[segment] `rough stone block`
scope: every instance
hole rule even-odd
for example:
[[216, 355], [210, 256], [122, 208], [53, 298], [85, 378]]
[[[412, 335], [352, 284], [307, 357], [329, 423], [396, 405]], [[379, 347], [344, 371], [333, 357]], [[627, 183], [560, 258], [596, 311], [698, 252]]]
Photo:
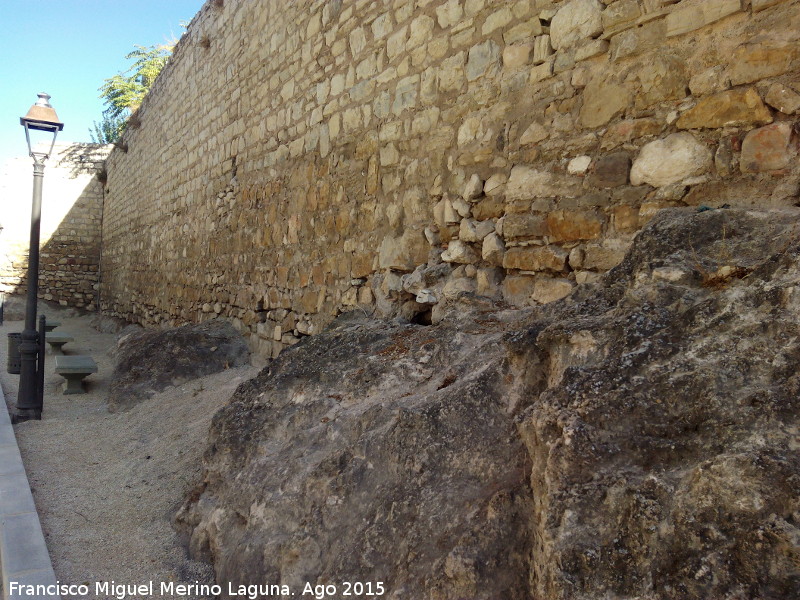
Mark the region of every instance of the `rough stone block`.
[[497, 233], [493, 232], [485, 237], [482, 244], [482, 259], [496, 266], [502, 266], [505, 253], [505, 246], [503, 241]]
[[770, 123], [772, 119], [769, 109], [765, 106], [756, 90], [752, 88], [730, 90], [709, 96], [700, 100], [696, 106], [684, 112], [676, 122], [676, 126], [681, 129], [718, 128], [728, 126], [738, 126]]
[[639, 227], [639, 209], [634, 206], [623, 205], [614, 208], [613, 213], [613, 222], [615, 230], [622, 233], [636, 231]]
[[504, 276], [503, 270], [499, 268], [483, 268], [477, 270], [476, 277], [476, 290], [478, 294], [494, 298], [500, 297], [502, 293], [501, 287]]
[[504, 211], [504, 203], [502, 198], [486, 198], [474, 204], [472, 212], [473, 217], [479, 220], [484, 220], [503, 217]]
[[656, 120], [651, 118], [642, 118], [638, 119], [633, 119], [623, 120], [613, 124], [608, 127], [601, 141], [601, 149], [606, 150], [611, 149], [630, 141], [643, 137], [657, 135], [662, 131], [663, 125]]
[[607, 40], [595, 39], [581, 45], [575, 49], [574, 60], [576, 62], [583, 61], [605, 53], [609, 50], [609, 43]]
[[516, 269], [526, 271], [541, 271], [545, 270], [556, 271], [563, 271], [566, 265], [568, 253], [559, 247], [555, 246], [531, 246], [527, 247], [515, 247], [507, 249], [503, 261], [503, 267], [507, 269]]
[[721, 91], [729, 87], [730, 81], [722, 65], [715, 65], [691, 76], [689, 83], [689, 89], [693, 95], [698, 96]]
[[638, 85], [634, 101], [636, 109], [644, 109], [662, 101], [681, 99], [686, 96], [687, 80], [684, 61], [673, 55], [659, 54], [642, 64], [641, 68], [636, 69], [627, 79]]
[[434, 19], [428, 16], [423, 14], [414, 19], [410, 24], [408, 41], [406, 45], [406, 49], [414, 49], [424, 44], [431, 38], [435, 23]]
[[376, 18], [371, 25], [374, 39], [381, 39], [391, 33], [394, 25], [392, 20], [391, 13], [384, 13]]
[[583, 127], [590, 128], [595, 128], [603, 126], [613, 118], [623, 113], [631, 103], [632, 96], [627, 87], [608, 80], [593, 78], [585, 88], [582, 96], [583, 102], [580, 112], [580, 122]]
[[571, 49], [562, 50], [556, 53], [554, 57], [553, 68], [553, 73], [558, 74], [573, 69], [575, 65], [575, 48], [569, 48]]
[[532, 68], [530, 72], [529, 82], [532, 84], [545, 80], [553, 76], [554, 72], [554, 58], [552, 56], [548, 58], [541, 64]]
[[581, 155], [570, 160], [567, 166], [567, 172], [572, 175], [580, 175], [585, 174], [591, 164], [591, 157], [587, 155]]
[[503, 51], [503, 66], [510, 69], [517, 68], [525, 65], [529, 62], [533, 44], [517, 44], [506, 46]]
[[757, 12], [786, 1], [787, 0], [752, 0], [751, 4], [754, 12]]
[[535, 281], [533, 300], [541, 304], [545, 304], [560, 300], [571, 294], [575, 286], [571, 281], [561, 278], [537, 277]]
[[733, 151], [733, 145], [730, 137], [721, 139], [714, 156], [714, 162], [717, 172], [720, 177], [728, 177], [732, 175], [734, 171], [736, 163], [735, 155]]
[[351, 52], [354, 58], [358, 56], [366, 47], [366, 36], [363, 28], [357, 27], [350, 33], [349, 37]]
[[518, 165], [512, 168], [506, 187], [506, 200], [518, 200], [552, 196], [573, 197], [580, 193], [581, 183], [580, 178], [557, 174], [550, 171], [544, 171], [523, 165]]
[[542, 215], [526, 214], [509, 214], [504, 217], [502, 233], [503, 237], [508, 240], [526, 238], [530, 238], [543, 237], [547, 232], [545, 219]]
[[504, 32], [503, 39], [506, 44], [512, 44], [517, 42], [529, 40], [535, 36], [541, 35], [543, 30], [539, 18], [534, 18], [518, 24]]
[[502, 287], [502, 291], [503, 299], [508, 303], [517, 306], [525, 306], [531, 304], [535, 286], [535, 282], [533, 276], [522, 275], [517, 276], [508, 276], [503, 280]]
[[503, 7], [498, 10], [488, 15], [485, 20], [481, 32], [481, 34], [485, 36], [490, 34], [497, 29], [504, 27], [514, 20], [514, 17], [509, 7]]
[[582, 268], [586, 269], [606, 271], [618, 265], [623, 259], [625, 255], [625, 250], [620, 248], [611, 248], [601, 245], [587, 245], [584, 249], [584, 258]]
[[439, 89], [444, 92], [459, 90], [463, 84], [465, 76], [464, 70], [465, 54], [463, 51], [458, 53], [442, 61], [442, 63], [438, 73]]
[[667, 37], [680, 35], [710, 24], [741, 10], [742, 6], [741, 0], [704, 0], [696, 5], [675, 9], [666, 16]]
[[550, 240], [554, 242], [568, 242], [592, 239], [598, 238], [602, 233], [606, 218], [602, 213], [595, 211], [576, 211], [556, 210], [547, 215], [547, 229]]
[[553, 53], [553, 49], [551, 45], [550, 36], [548, 35], [540, 35], [534, 39], [533, 46], [533, 57], [532, 61], [534, 65], [539, 65], [545, 62]]
[[519, 144], [525, 146], [523, 145], [535, 144], [549, 137], [550, 133], [548, 129], [538, 122], [535, 121], [529, 125], [520, 137]]
[[379, 268], [384, 269], [391, 269], [401, 271], [409, 271], [413, 270], [414, 266], [405, 246], [404, 241], [402, 237], [394, 237], [386, 236], [382, 242], [379, 249]]
[[493, 40], [488, 40], [482, 43], [472, 46], [469, 51], [466, 68], [467, 81], [474, 81], [483, 76], [492, 74], [499, 64], [501, 53], [500, 48]]
[[460, 224], [459, 239], [466, 242], [480, 242], [488, 235], [494, 231], [494, 223], [491, 221], [477, 221], [473, 219], [468, 219], [464, 218]]
[[674, 133], [662, 140], [656, 140], [645, 145], [634, 162], [630, 174], [630, 180], [633, 185], [640, 185], [646, 183], [655, 187], [660, 187], [679, 182], [689, 177], [707, 172], [712, 164], [712, 155], [710, 150], [687, 132]]
[[594, 167], [589, 179], [590, 185], [603, 188], [609, 188], [621, 186], [627, 184], [631, 165], [630, 155], [626, 152], [618, 152], [600, 157], [595, 163]]
[[645, 51], [662, 47], [666, 38], [666, 28], [664, 19], [658, 19], [649, 22], [645, 22], [636, 27], [631, 28], [611, 37], [609, 50], [612, 61], [616, 61], [645, 52]]
[[450, 241], [447, 249], [442, 253], [441, 257], [442, 261], [446, 262], [464, 264], [468, 264], [478, 262], [479, 258], [476, 252], [468, 245], [462, 241], [457, 240]]
[[791, 115], [800, 110], [800, 94], [791, 88], [783, 84], [775, 82], [770, 86], [765, 97], [766, 103], [783, 113]]
[[740, 167], [743, 173], [749, 173], [775, 171], [783, 169], [789, 166], [791, 157], [790, 144], [792, 129], [790, 124], [786, 122], [780, 122], [749, 131], [742, 144], [742, 151], [740, 161]]
[[554, 49], [560, 49], [574, 45], [578, 41], [598, 36], [602, 33], [602, 14], [603, 6], [596, 0], [572, 0], [560, 5], [550, 24], [550, 35]]
[[612, 30], [618, 30], [621, 25], [634, 21], [642, 14], [637, 0], [619, 0], [606, 7], [601, 16], [602, 20], [602, 24], [605, 31]]
[[740, 47], [735, 50], [731, 59], [729, 72], [731, 83], [736, 86], [783, 74], [790, 69], [792, 61], [798, 54], [797, 44], [775, 43], [774, 42], [753, 43]]
[[445, 29], [457, 24], [461, 19], [463, 15], [463, 10], [459, 0], [449, 0], [436, 8], [437, 21], [442, 29]]
[[386, 46], [387, 56], [390, 61], [401, 54], [405, 49], [408, 32], [408, 26], [404, 26], [393, 34], [389, 36]]

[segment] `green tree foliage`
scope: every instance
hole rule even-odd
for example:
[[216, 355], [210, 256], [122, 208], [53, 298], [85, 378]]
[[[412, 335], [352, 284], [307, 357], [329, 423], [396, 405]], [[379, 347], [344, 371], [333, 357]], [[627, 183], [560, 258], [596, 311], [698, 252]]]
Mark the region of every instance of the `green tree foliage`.
[[117, 118], [104, 117], [100, 123], [93, 121], [93, 129], [90, 129], [91, 138], [93, 143], [97, 143], [106, 144], [115, 142], [120, 136], [124, 130], [127, 120], [127, 115], [122, 115]]
[[147, 47], [136, 45], [134, 50], [124, 58], [135, 61], [128, 70], [105, 80], [99, 90], [106, 106], [101, 123], [94, 122], [94, 131], [90, 130], [92, 140], [98, 143], [110, 143], [116, 141], [122, 133], [132, 112], [138, 108], [157, 77], [169, 60], [175, 44], [157, 45]]

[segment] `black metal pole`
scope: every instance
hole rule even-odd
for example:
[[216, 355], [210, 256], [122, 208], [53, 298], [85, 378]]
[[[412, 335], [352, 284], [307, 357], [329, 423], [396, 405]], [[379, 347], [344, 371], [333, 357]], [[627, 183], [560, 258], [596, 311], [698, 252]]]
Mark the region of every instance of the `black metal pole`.
[[45, 365], [46, 322], [46, 315], [39, 315], [39, 326], [38, 330], [39, 336], [37, 375], [37, 391], [38, 405], [41, 411], [43, 411], [44, 383]]
[[46, 155], [32, 153], [34, 160], [34, 173], [27, 283], [27, 293], [25, 323], [25, 328], [21, 334], [20, 353], [21, 370], [15, 422], [41, 418], [42, 405], [39, 400], [37, 380], [37, 358], [39, 343], [39, 336], [36, 329], [39, 261], [40, 222], [41, 217], [42, 185]]

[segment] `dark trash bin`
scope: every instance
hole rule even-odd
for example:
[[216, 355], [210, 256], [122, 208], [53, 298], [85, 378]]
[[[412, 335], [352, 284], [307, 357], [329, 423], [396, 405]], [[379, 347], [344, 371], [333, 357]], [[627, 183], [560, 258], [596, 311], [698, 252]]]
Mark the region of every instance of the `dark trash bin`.
[[19, 348], [21, 340], [21, 333], [8, 333], [8, 347], [7, 372], [11, 374], [20, 374], [21, 370], [21, 357]]

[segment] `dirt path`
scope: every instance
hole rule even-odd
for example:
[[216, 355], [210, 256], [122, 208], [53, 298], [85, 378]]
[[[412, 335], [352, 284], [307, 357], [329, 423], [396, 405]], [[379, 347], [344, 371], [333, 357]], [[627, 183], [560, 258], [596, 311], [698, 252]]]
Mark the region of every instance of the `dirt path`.
[[[238, 384], [255, 375], [258, 369], [250, 366], [229, 370], [168, 389], [125, 413], [109, 414], [104, 406], [112, 370], [117, 335], [97, 332], [90, 324], [91, 316], [75, 316], [73, 312], [44, 307], [46, 315], [63, 323], [57, 331], [71, 334], [76, 340], [63, 348], [67, 354], [91, 354], [100, 370], [86, 380], [87, 395], [62, 395], [62, 378], [53, 372], [54, 362], [48, 349], [43, 420], [17, 425], [16, 434], [58, 580], [78, 584], [88, 582], [94, 596], [94, 582], [112, 581], [136, 584], [152, 581], [211, 582], [213, 575], [209, 566], [188, 560], [170, 521], [186, 491], [198, 482], [202, 452], [211, 418], [218, 407], [225, 403]], [[0, 348], [1, 379], [7, 402], [15, 404], [19, 377], [6, 372], [7, 332], [21, 331], [24, 323], [7, 319], [1, 328]]]

